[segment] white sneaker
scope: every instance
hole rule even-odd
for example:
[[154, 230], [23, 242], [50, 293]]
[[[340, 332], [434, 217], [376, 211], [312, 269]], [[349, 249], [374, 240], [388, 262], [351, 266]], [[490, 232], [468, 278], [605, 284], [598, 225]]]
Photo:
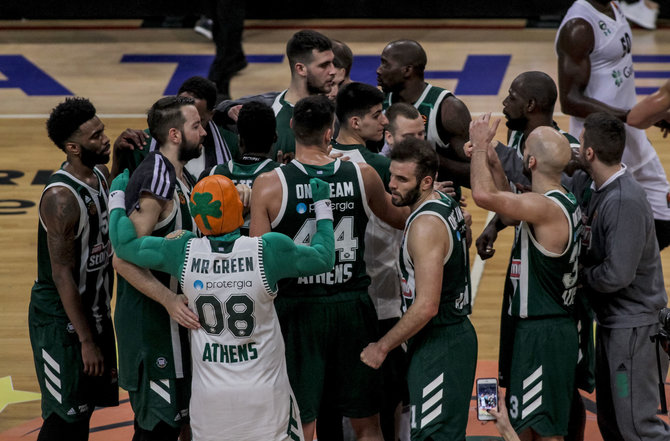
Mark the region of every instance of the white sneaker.
[[213, 21], [205, 16], [201, 16], [201, 17], [196, 23], [194, 27], [194, 31], [202, 35], [211, 40], [213, 39], [212, 35], [212, 31]]
[[645, 3], [644, 0], [641, 0], [632, 4], [621, 2], [619, 4], [623, 13], [628, 20], [646, 29], [656, 29], [656, 19], [658, 15], [658, 10], [649, 8]]

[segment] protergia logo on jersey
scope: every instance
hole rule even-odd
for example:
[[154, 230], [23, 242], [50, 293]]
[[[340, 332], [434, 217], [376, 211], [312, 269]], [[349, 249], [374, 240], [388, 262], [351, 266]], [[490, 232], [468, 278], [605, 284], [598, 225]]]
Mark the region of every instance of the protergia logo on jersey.
[[202, 290], [204, 287], [204, 285], [202, 281], [201, 280], [197, 280], [195, 281], [194, 281], [193, 285], [196, 290]]
[[249, 280], [217, 280], [213, 281], [207, 281], [205, 285], [206, 290], [221, 289], [237, 289], [250, 288], [253, 286], [253, 282]]

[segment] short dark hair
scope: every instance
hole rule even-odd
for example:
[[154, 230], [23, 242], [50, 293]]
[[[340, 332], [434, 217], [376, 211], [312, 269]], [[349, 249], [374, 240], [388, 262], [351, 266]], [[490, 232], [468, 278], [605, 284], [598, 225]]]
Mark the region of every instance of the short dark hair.
[[384, 102], [384, 94], [377, 88], [367, 84], [358, 82], [353, 82], [346, 85], [339, 90], [336, 99], [336, 114], [339, 121], [342, 125], [348, 125], [348, 119], [354, 116], [362, 117], [369, 112], [371, 108]]
[[424, 177], [429, 176], [434, 179], [438, 171], [439, 160], [436, 151], [428, 141], [411, 137], [403, 140], [392, 148], [390, 157], [391, 161], [406, 162], [412, 162], [416, 164], [416, 175], [417, 181], [421, 181]]
[[286, 52], [292, 74], [294, 71], [294, 65], [298, 62], [306, 64], [312, 60], [313, 56], [312, 51], [316, 49], [318, 53], [328, 50], [332, 50], [332, 44], [330, 39], [318, 32], [311, 30], [302, 30], [295, 33], [287, 43]]
[[395, 131], [396, 127], [395, 123], [398, 117], [401, 116], [412, 121], [421, 117], [421, 115], [417, 109], [412, 105], [407, 103], [399, 102], [390, 106], [386, 111], [386, 116], [389, 122], [387, 130], [393, 134]]
[[96, 110], [92, 103], [86, 98], [77, 97], [68, 98], [53, 109], [46, 123], [47, 131], [49, 137], [61, 150], [65, 151], [65, 143], [72, 135], [78, 131], [81, 125], [90, 120], [96, 116]]
[[350, 48], [344, 43], [340, 41], [335, 39], [331, 39], [332, 45], [332, 49], [334, 54], [334, 58], [333, 63], [336, 68], [341, 69], [345, 69], [345, 77], [349, 77], [352, 68], [353, 62], [353, 54]]
[[293, 130], [295, 135], [296, 141], [306, 145], [319, 145], [324, 134], [328, 128], [332, 127], [334, 119], [334, 104], [326, 97], [322, 95], [317, 95], [304, 98], [298, 101], [294, 107], [293, 118]]
[[596, 112], [587, 116], [584, 122], [584, 134], [583, 136], [584, 148], [592, 148], [598, 160], [607, 165], [614, 165], [620, 163], [625, 146], [626, 136], [624, 123], [619, 119], [608, 113], [604, 112]]
[[156, 101], [149, 111], [147, 117], [147, 122], [151, 136], [157, 140], [159, 146], [165, 144], [170, 128], [178, 128], [182, 129], [186, 120], [182, 113], [181, 108], [187, 105], [195, 105], [195, 101], [191, 97], [177, 96], [167, 96]]
[[276, 138], [276, 119], [272, 108], [265, 104], [259, 101], [252, 101], [244, 104], [239, 113], [237, 123], [238, 133], [244, 144], [244, 152], [265, 153], [269, 152]]
[[179, 95], [185, 92], [192, 94], [197, 99], [205, 100], [206, 102], [207, 109], [211, 111], [214, 107], [216, 103], [217, 93], [217, 89], [215, 83], [201, 76], [195, 76], [187, 79], [180, 87], [177, 94]]

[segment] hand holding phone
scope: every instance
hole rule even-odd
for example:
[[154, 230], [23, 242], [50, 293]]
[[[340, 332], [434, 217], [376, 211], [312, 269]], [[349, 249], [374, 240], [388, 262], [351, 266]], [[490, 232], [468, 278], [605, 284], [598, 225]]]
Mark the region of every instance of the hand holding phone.
[[488, 412], [489, 409], [498, 409], [498, 396], [497, 379], [493, 378], [481, 378], [476, 380], [477, 396], [478, 419], [484, 421], [494, 420], [497, 419]]

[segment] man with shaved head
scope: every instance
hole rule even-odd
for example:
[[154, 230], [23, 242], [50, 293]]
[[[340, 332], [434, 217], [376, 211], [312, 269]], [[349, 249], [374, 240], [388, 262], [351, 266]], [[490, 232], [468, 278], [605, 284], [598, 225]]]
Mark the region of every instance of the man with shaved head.
[[565, 137], [553, 128], [545, 126], [538, 127], [529, 134], [525, 144], [523, 164], [532, 177], [532, 192], [520, 194], [511, 192], [494, 148], [490, 145], [499, 121], [489, 126], [490, 115], [484, 115], [471, 123], [470, 136], [472, 144], [471, 179], [473, 199], [478, 206], [498, 213], [506, 224], [517, 226], [508, 283], [513, 286], [513, 295], [510, 301], [510, 313], [516, 320], [509, 384], [506, 397], [512, 426], [522, 439], [561, 440], [567, 435], [571, 401], [573, 395], [578, 352], [578, 337], [576, 324], [573, 318], [580, 245], [581, 212], [574, 196], [561, 186], [561, 174], [571, 157], [571, 149]]
[[424, 82], [424, 72], [427, 61], [426, 53], [418, 42], [411, 40], [398, 40], [390, 43], [385, 47], [381, 55], [381, 63], [377, 70], [377, 83], [386, 94], [384, 109], [398, 102], [411, 104], [418, 109], [423, 118], [426, 138], [437, 150], [440, 156], [440, 172], [448, 174], [447, 178], [463, 185], [469, 186], [469, 169], [462, 145], [468, 140], [468, 125], [471, 119], [469, 111], [463, 102], [457, 98], [449, 91]]

